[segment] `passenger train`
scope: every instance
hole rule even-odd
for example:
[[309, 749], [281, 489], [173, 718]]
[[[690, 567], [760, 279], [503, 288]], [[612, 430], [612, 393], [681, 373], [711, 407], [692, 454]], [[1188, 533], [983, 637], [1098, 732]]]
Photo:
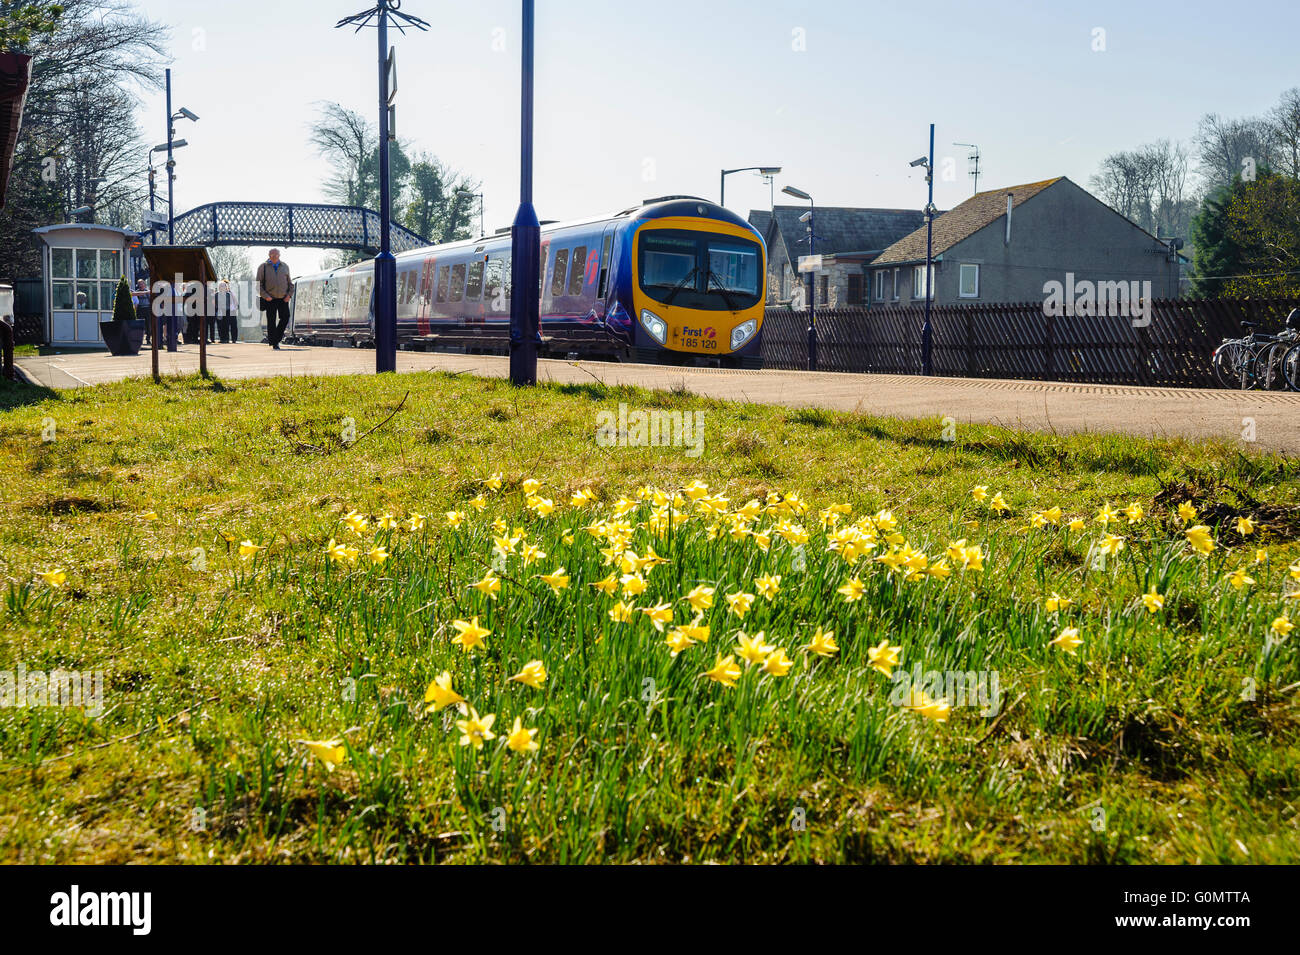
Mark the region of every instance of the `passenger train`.
[[[646, 362], [719, 364], [730, 367], [761, 367], [761, 340], [766, 287], [766, 252], [762, 236], [747, 222], [721, 206], [694, 197], [674, 196], [649, 201], [611, 216], [567, 223], [543, 223], [541, 234], [541, 284], [540, 317], [544, 354], [562, 357], [586, 356]], [[508, 228], [493, 235], [410, 251], [397, 256], [398, 342], [403, 345], [449, 346], [474, 351], [504, 350], [509, 344], [511, 239]], [[368, 346], [374, 341], [373, 259], [297, 279], [291, 336], [300, 341], [345, 340]]]

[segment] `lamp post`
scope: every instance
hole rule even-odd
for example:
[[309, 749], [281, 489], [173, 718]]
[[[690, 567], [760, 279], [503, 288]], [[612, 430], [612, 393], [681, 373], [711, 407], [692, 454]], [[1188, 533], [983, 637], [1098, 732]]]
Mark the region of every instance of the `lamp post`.
[[534, 0], [522, 0], [521, 77], [521, 137], [520, 204], [512, 226], [510, 354], [510, 381], [516, 385], [535, 385], [538, 348], [540, 344], [540, 224], [532, 203], [533, 195], [533, 83], [534, 61]]
[[931, 301], [933, 296], [932, 261], [932, 229], [935, 210], [933, 202], [933, 178], [934, 124], [929, 125], [929, 155], [913, 161], [910, 166], [925, 168], [928, 188], [928, 197], [925, 212], [927, 230], [926, 241], [926, 259], [922, 285], [925, 298], [922, 332], [922, 374], [928, 376], [932, 374], [932, 346]]
[[391, 249], [391, 181], [389, 157], [390, 122], [395, 116], [396, 75], [395, 50], [388, 47], [388, 29], [391, 19], [393, 27], [403, 34], [408, 26], [426, 31], [429, 25], [420, 18], [400, 12], [401, 0], [378, 0], [377, 6], [337, 21], [336, 28], [355, 26], [354, 33], [372, 24], [378, 29], [379, 127], [378, 159], [380, 179], [380, 251], [374, 261], [374, 302], [376, 362], [376, 373], [396, 371], [396, 261]]
[[457, 195], [463, 195], [478, 199], [479, 203], [480, 236], [485, 236], [483, 206], [484, 196], [482, 192], [476, 192], [460, 186], [456, 191]]
[[[810, 269], [807, 273], [808, 305], [809, 316], [808, 335], [808, 362], [810, 371], [817, 371], [817, 336], [815, 322], [815, 302], [816, 294], [815, 285], [816, 273]], [[810, 206], [809, 212], [799, 218], [807, 223], [807, 227], [810, 257], [815, 254], [815, 204], [810, 194], [791, 186], [785, 186], [782, 191], [791, 197], [809, 202]]]
[[762, 175], [768, 177], [773, 177], [781, 172], [781, 167], [769, 166], [752, 166], [732, 169], [725, 169], [721, 170], [720, 181], [720, 198], [719, 205], [725, 205], [725, 180], [728, 175], [743, 171], [757, 171]]
[[[185, 140], [175, 140], [175, 121], [184, 118], [196, 123], [199, 119], [198, 115], [183, 107], [173, 114], [172, 105], [171, 71], [169, 67], [165, 72], [166, 86], [167, 134], [166, 151], [167, 155], [166, 166], [168, 178], [168, 245], [174, 245], [174, 191], [175, 169], [174, 149], [187, 145]], [[154, 151], [160, 151], [158, 146]]]

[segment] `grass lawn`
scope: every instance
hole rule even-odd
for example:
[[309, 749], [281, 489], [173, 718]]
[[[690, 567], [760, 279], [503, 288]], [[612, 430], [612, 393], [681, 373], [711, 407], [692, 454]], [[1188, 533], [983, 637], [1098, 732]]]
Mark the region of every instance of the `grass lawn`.
[[[1300, 492], [1296, 462], [1217, 445], [959, 427], [945, 442], [942, 423], [744, 405], [599, 385], [515, 390], [504, 382], [427, 373], [289, 380], [132, 382], [60, 393], [0, 383], [0, 671], [0, 853], [2, 862], [374, 862], [1300, 862], [1297, 638]], [[600, 447], [596, 415], [627, 408], [702, 414], [703, 454], [681, 447]], [[102, 706], [19, 705], [18, 670], [102, 673]]]

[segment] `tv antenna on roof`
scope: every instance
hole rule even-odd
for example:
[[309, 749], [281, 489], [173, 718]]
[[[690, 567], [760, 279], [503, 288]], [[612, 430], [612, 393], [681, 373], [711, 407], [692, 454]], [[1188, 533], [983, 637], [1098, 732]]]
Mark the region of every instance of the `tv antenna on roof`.
[[974, 193], [978, 194], [978, 182], [980, 167], [980, 152], [979, 147], [974, 144], [953, 142], [953, 145], [969, 147], [972, 151], [968, 156], [971, 166], [969, 174], [973, 179], [974, 185]]

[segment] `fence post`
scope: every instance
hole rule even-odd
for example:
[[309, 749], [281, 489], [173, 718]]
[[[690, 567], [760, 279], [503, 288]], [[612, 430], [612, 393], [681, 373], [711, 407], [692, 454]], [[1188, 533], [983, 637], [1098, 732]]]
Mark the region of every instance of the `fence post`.
[[1050, 314], [1046, 314], [1045, 343], [1045, 371], [1044, 376], [1046, 380], [1053, 380], [1055, 376], [1055, 351], [1054, 328], [1054, 317]]

